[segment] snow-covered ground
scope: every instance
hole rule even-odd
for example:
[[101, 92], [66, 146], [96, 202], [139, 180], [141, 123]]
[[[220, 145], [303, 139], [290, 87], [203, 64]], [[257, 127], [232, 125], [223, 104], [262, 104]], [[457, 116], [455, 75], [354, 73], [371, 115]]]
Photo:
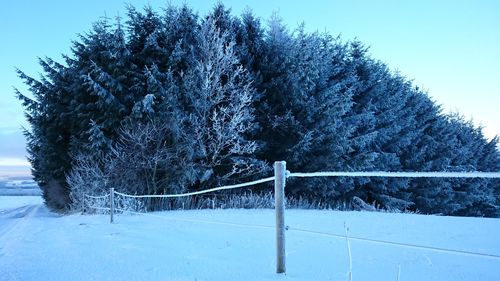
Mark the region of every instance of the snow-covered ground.
[[[400, 269], [400, 280], [500, 280], [500, 219], [466, 218], [380, 213], [296, 210], [286, 210], [286, 224], [290, 227], [286, 233], [287, 275], [275, 274], [275, 247], [274, 212], [270, 210], [209, 210], [164, 212], [145, 215], [116, 215], [114, 224], [109, 224], [109, 215], [79, 215], [61, 216], [51, 213], [43, 206], [39, 197], [0, 197], [0, 280], [213, 280], [217, 281], [234, 280], [348, 280], [349, 260], [344, 232], [344, 222], [348, 223], [352, 254], [353, 280], [397, 280]], [[384, 241], [438, 248], [441, 249], [422, 249], [409, 246], [385, 244]], [[442, 249], [465, 251], [461, 253], [449, 253]], [[366, 238], [377, 241], [365, 241], [357, 238]], [[467, 252], [482, 253], [486, 256], [476, 255]]]

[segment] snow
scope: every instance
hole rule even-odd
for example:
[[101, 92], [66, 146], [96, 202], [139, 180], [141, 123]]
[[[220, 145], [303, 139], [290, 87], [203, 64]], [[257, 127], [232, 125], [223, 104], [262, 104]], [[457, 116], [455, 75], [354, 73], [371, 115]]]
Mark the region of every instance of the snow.
[[4, 217], [3, 214], [8, 211], [12, 211], [11, 209], [28, 205], [33, 205], [42, 204], [43, 200], [40, 196], [0, 196], [0, 221], [4, 222], [3, 221]]
[[[348, 224], [352, 256], [353, 280], [396, 280], [400, 268], [400, 280], [500, 280], [500, 219], [448, 217], [367, 212], [350, 212], [307, 210], [286, 210], [286, 225], [290, 226], [286, 234], [286, 275], [275, 274], [275, 235], [273, 210], [204, 210], [163, 212], [145, 215], [120, 214], [115, 216], [115, 224], [110, 224], [108, 215], [76, 215], [61, 216], [48, 211], [39, 197], [10, 197], [0, 197], [0, 280], [9, 280], [218, 280], [348, 280], [349, 260], [344, 233], [344, 222]], [[379, 240], [486, 254], [493, 256], [483, 256], [385, 244]], [[354, 238], [368, 238], [379, 242], [358, 240]]]

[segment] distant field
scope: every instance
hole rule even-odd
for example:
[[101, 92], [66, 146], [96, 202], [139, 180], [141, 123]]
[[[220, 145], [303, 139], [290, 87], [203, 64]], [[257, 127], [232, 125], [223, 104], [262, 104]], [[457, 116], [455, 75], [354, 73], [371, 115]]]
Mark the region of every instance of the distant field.
[[33, 180], [29, 172], [24, 169], [17, 167], [8, 167], [2, 166], [0, 169], [0, 195], [9, 196], [33, 196], [40, 195], [41, 191], [38, 186]]

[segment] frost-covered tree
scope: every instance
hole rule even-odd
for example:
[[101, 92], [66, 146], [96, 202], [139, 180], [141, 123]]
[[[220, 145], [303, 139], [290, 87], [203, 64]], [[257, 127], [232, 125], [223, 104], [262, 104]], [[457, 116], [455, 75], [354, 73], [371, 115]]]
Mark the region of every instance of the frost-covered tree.
[[185, 108], [189, 115], [185, 124], [185, 131], [194, 132], [191, 136], [193, 161], [199, 174], [198, 180], [199, 188], [210, 185], [225, 183], [236, 176], [240, 178], [261, 172], [265, 167], [261, 161], [256, 161], [252, 156], [256, 149], [255, 142], [247, 139], [246, 135], [255, 129], [253, 106], [255, 98], [255, 90], [250, 76], [240, 63], [234, 52], [234, 41], [230, 40], [227, 33], [220, 31], [216, 24], [216, 18], [209, 17], [201, 25], [196, 47], [199, 56], [192, 67], [183, 76], [182, 93], [186, 101]]

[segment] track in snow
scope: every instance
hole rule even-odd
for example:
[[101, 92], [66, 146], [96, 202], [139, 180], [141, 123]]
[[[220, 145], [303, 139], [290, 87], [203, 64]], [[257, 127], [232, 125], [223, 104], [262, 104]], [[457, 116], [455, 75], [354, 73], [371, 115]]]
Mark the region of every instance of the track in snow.
[[2, 256], [9, 255], [10, 249], [14, 247], [17, 242], [22, 241], [24, 236], [28, 233], [26, 229], [29, 223], [31, 217], [35, 216], [39, 209], [43, 205], [37, 204], [32, 204], [28, 205], [25, 205], [21, 207], [10, 209], [0, 210], [0, 219], [4, 222], [0, 227], [0, 241], [6, 241], [6, 243], [0, 246], [0, 257]]

